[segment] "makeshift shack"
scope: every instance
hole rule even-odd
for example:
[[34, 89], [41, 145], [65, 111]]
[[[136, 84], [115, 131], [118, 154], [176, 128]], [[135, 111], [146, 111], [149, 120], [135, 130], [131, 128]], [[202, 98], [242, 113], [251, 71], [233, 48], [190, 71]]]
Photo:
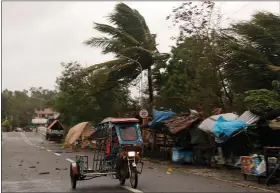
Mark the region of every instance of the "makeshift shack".
[[68, 133], [65, 140], [64, 147], [74, 147], [76, 142], [81, 140], [82, 144], [87, 144], [91, 142], [87, 139], [94, 133], [94, 130], [90, 122], [83, 122], [81, 123], [80, 123], [71, 128]]
[[233, 113], [228, 113], [224, 114], [214, 115], [204, 120], [198, 127], [201, 130], [209, 134], [213, 141], [212, 142], [207, 148], [211, 147], [213, 148], [208, 151], [212, 151], [212, 156], [210, 153], [208, 159], [216, 163], [220, 164], [235, 165], [239, 158], [239, 156], [248, 155], [252, 148], [252, 144], [250, 139], [254, 139], [254, 136], [251, 136], [247, 131], [255, 127], [247, 127], [251, 124], [256, 122], [259, 118], [258, 116], [249, 111], [245, 111], [241, 116], [239, 116]]
[[[150, 132], [150, 136], [147, 141], [152, 145], [152, 147], [148, 146], [150, 150], [150, 154], [159, 158], [159, 154], [163, 154], [165, 159], [171, 156], [172, 152], [176, 151], [180, 148], [180, 152], [188, 151], [188, 152], [192, 151], [193, 147], [198, 144], [205, 143], [205, 138], [207, 135], [201, 130], [197, 129], [197, 124], [202, 120], [201, 114], [194, 110], [189, 110], [189, 112], [176, 115], [174, 112], [168, 111], [158, 111], [154, 109], [153, 114], [154, 119], [152, 121], [145, 125], [145, 127], [148, 127]], [[149, 142], [152, 141], [152, 143]]]

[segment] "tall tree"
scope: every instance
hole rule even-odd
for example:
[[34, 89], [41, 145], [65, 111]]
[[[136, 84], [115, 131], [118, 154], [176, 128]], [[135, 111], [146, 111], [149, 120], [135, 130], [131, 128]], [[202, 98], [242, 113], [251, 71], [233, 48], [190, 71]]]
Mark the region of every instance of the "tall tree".
[[94, 29], [110, 37], [95, 37], [91, 38], [85, 42], [87, 45], [102, 48], [102, 54], [113, 53], [117, 59], [100, 64], [96, 64], [88, 68], [88, 73], [98, 69], [106, 70], [107, 79], [105, 83], [105, 89], [108, 89], [112, 88], [118, 84], [126, 85], [136, 78], [144, 70], [148, 70], [148, 85], [150, 102], [153, 102], [154, 95], [153, 90], [152, 67], [156, 62], [167, 59], [169, 55], [159, 53], [156, 47], [156, 35], [151, 33], [149, 27], [148, 27], [144, 18], [137, 10], [131, 8], [124, 3], [120, 3], [115, 6], [114, 12], [109, 15], [108, 18], [110, 25], [104, 24], [94, 23]]
[[251, 20], [243, 22], [238, 22], [232, 25], [230, 29], [226, 31], [227, 33], [226, 37], [228, 41], [223, 43], [226, 45], [230, 59], [226, 64], [225, 69], [226, 75], [230, 84], [231, 89], [238, 93], [243, 93], [248, 90], [262, 89], [263, 88], [271, 90], [272, 88], [271, 82], [276, 79], [280, 78], [279, 73], [272, 70], [269, 68], [276, 69], [280, 67], [280, 17], [271, 13], [259, 12], [253, 15]]
[[173, 13], [166, 18], [169, 19], [173, 19], [174, 27], [179, 26], [179, 36], [175, 38], [177, 43], [175, 47], [173, 47], [170, 60], [167, 66], [165, 67], [166, 71], [160, 79], [166, 82], [158, 81], [165, 86], [161, 86], [160, 96], [174, 100], [174, 107], [181, 110], [187, 107], [195, 108], [200, 106], [201, 101], [204, 101], [203, 105], [206, 110], [210, 111], [213, 106], [221, 106], [225, 108], [226, 105], [232, 103], [232, 99], [227, 88], [226, 81], [223, 71], [224, 58], [218, 57], [221, 52], [216, 45], [219, 40], [219, 33], [218, 35], [220, 17], [215, 6], [215, 2], [206, 1], [199, 3], [193, 3], [191, 2], [183, 3], [178, 7], [173, 9]]
[[84, 69], [76, 61], [71, 63], [63, 63], [64, 70], [61, 76], [57, 78], [58, 93], [56, 98], [54, 102], [54, 107], [57, 111], [61, 113], [62, 120], [65, 124], [72, 125], [76, 124], [83, 121], [92, 121], [96, 123], [109, 116], [113, 117], [122, 116], [126, 112], [134, 109], [134, 101], [130, 98], [130, 94], [127, 88], [123, 87], [116, 86], [110, 90], [103, 90], [102, 88], [105, 80], [102, 72], [93, 72], [95, 73], [88, 76], [83, 76], [82, 73]]
[[[29, 124], [34, 114], [34, 109], [36, 109], [50, 106], [50, 103], [53, 99], [55, 95], [55, 92], [53, 91], [41, 88], [32, 88], [31, 87], [30, 92], [26, 90], [20, 91], [10, 91], [6, 89], [6, 90], [2, 91], [1, 95], [2, 97], [2, 105], [1, 110], [2, 114], [1, 118], [2, 120], [7, 118], [11, 123], [14, 127], [23, 127]], [[40, 91], [45, 91], [43, 92]]]

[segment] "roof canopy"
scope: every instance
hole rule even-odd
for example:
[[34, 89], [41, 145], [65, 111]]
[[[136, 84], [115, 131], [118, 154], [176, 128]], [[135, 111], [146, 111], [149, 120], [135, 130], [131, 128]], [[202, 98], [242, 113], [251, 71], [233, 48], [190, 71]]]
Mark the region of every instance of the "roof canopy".
[[65, 145], [70, 145], [74, 144], [77, 139], [82, 138], [82, 139], [86, 138], [90, 136], [94, 133], [94, 130], [90, 122], [84, 122], [80, 123], [71, 128], [68, 133], [65, 140]]
[[109, 123], [107, 122], [116, 123], [138, 123], [139, 121], [138, 119], [132, 118], [117, 118], [107, 117], [109, 118], [105, 118], [101, 123]]

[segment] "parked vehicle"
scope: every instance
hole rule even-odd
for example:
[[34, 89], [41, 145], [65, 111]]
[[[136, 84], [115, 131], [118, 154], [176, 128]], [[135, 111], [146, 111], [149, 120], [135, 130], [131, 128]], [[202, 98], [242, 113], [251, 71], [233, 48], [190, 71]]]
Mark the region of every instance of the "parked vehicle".
[[64, 128], [60, 123], [58, 120], [56, 120], [54, 121], [50, 124], [46, 130], [46, 140], [50, 140], [48, 141], [55, 140], [59, 141], [63, 138], [64, 134]]
[[24, 132], [24, 130], [20, 128], [17, 128], [13, 131], [18, 132]]

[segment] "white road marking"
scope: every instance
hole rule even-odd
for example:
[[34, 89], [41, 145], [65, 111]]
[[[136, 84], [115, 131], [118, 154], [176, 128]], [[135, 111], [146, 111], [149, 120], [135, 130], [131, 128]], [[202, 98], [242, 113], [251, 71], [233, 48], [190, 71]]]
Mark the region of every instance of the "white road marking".
[[67, 158], [66, 160], [72, 163], [76, 161], [71, 160], [73, 159]]
[[48, 152], [51, 152], [52, 150], [47, 149]]
[[41, 135], [46, 136], [46, 134], [41, 132], [39, 132]]
[[32, 146], [33, 146], [35, 145], [31, 143], [27, 138], [24, 133], [20, 132], [20, 134], [23, 138], [24, 141], [28, 144]]
[[130, 187], [126, 186], [122, 186], [122, 188], [124, 188], [132, 192], [137, 193], [142, 193], [144, 192], [137, 189], [134, 189]]
[[62, 155], [58, 153], [54, 153], [55, 155], [60, 156]]

